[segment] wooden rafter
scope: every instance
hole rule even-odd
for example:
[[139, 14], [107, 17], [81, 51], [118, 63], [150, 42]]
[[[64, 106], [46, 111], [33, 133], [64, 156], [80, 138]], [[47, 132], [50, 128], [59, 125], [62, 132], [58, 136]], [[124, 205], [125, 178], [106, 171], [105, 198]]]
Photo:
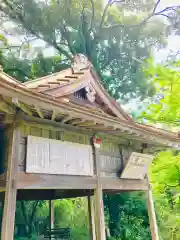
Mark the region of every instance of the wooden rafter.
[[48, 81], [48, 84], [60, 85], [60, 82], [54, 81]]
[[44, 119], [44, 115], [41, 109], [35, 105], [36, 112], [37, 112], [40, 118]]
[[68, 115], [64, 117], [63, 117], [61, 121], [61, 123], [65, 123], [70, 120], [72, 119], [72, 117]]
[[87, 127], [85, 126], [90, 126], [94, 125], [92, 126], [96, 125], [95, 121], [85, 121], [81, 123], [77, 123], [76, 126]]
[[69, 78], [72, 79], [70, 78], [74, 79], [78, 79], [78, 76], [77, 75], [74, 75], [70, 76], [65, 76], [65, 78]]
[[52, 122], [53, 120], [54, 122], [57, 115], [56, 111], [54, 110], [53, 110], [51, 118]]
[[59, 78], [61, 79], [57, 79], [57, 81], [64, 82], [70, 82], [71, 80], [72, 79], [64, 78]]
[[31, 110], [23, 103], [19, 102], [19, 100], [17, 99], [12, 98], [12, 101], [15, 106], [19, 108], [28, 115], [32, 116], [33, 114]]
[[84, 122], [84, 120], [80, 118], [76, 119], [74, 119], [69, 121], [69, 125], [70, 124], [74, 125], [79, 124]]
[[49, 84], [41, 84], [37, 86], [40, 87], [45, 87], [49, 88], [50, 87]]
[[0, 111], [1, 111], [8, 114], [15, 114], [16, 110], [15, 112], [15, 108], [12, 108], [14, 107], [9, 104], [1, 97], [0, 100]]
[[[95, 125], [87, 125], [87, 128], [95, 129], [104, 128], [108, 128], [108, 126], [106, 126], [103, 124], [97, 124], [99, 125], [93, 124]], [[85, 127], [86, 127], [86, 126], [85, 125]]]

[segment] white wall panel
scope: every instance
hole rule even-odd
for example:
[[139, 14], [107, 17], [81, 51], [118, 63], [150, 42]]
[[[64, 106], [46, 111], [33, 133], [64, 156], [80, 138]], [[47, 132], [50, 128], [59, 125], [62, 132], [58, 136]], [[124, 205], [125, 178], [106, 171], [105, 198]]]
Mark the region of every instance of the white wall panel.
[[27, 146], [26, 169], [26, 173], [36, 173], [55, 174], [78, 175], [82, 175], [93, 176], [93, 166], [92, 147], [89, 145], [80, 144], [68, 142], [62, 142], [62, 141], [43, 138], [40, 137], [28, 136]]

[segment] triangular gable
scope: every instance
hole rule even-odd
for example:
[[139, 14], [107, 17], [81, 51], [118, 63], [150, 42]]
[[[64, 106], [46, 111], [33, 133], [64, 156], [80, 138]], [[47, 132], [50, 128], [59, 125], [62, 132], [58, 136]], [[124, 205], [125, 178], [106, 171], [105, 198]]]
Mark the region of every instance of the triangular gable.
[[[33, 89], [31, 83], [23, 84], [9, 76], [0, 69], [0, 112], [2, 123], [10, 123], [14, 122], [17, 111], [17, 108], [24, 112], [23, 119], [28, 120], [41, 122], [46, 123], [56, 122], [59, 125], [69, 125], [70, 128], [75, 129], [93, 130], [99, 133], [112, 134], [118, 137], [124, 136], [127, 139], [137, 139], [146, 143], [159, 146], [172, 147], [176, 149], [180, 149], [180, 141], [179, 134], [167, 131], [153, 127], [136, 123], [132, 120], [128, 122], [128, 119], [123, 111], [115, 104], [113, 106], [118, 110], [121, 115], [121, 119], [115, 118], [94, 110], [90, 110], [85, 107], [83, 107], [60, 100], [46, 94], [45, 94], [37, 89], [39, 88], [34, 86], [36, 81], [36, 86], [46, 79], [46, 81], [53, 77], [55, 81], [57, 76], [62, 75], [62, 72], [46, 77], [33, 81]], [[111, 100], [105, 91], [101, 88], [101, 84], [99, 87], [104, 95], [101, 96], [103, 101], [105, 96], [107, 100], [112, 101]], [[92, 74], [94, 81], [97, 79], [96, 84], [100, 84], [91, 67], [88, 71]], [[84, 69], [77, 74], [84, 75]], [[74, 73], [73, 69], [69, 69], [69, 70], [73, 75]], [[12, 115], [9, 119], [7, 115]], [[97, 91], [98, 89], [97, 85], [95, 87]], [[114, 114], [116, 112], [112, 109]], [[68, 98], [71, 95], [67, 95]]]
[[[48, 95], [53, 96], [54, 99], [58, 99], [65, 98], [70, 101], [76, 104], [83, 104], [88, 107], [96, 108], [103, 111], [108, 114], [119, 118], [123, 120], [133, 121], [116, 102], [113, 98], [112, 99], [102, 86], [100, 82], [99, 78], [97, 74], [93, 69], [93, 67], [89, 61], [82, 55], [76, 55], [71, 68], [62, 71], [36, 80], [25, 83], [27, 87], [36, 92], [42, 93]], [[75, 98], [81, 93], [86, 96], [83, 101], [79, 101]]]

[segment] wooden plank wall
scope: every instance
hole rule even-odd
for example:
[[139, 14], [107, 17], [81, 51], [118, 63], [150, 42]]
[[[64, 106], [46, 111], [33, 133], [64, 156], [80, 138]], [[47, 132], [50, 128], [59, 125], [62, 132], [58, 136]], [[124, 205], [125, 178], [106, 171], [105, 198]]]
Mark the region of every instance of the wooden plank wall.
[[26, 151], [27, 140], [27, 136], [29, 135], [46, 138], [64, 141], [74, 142], [82, 144], [90, 144], [89, 136], [81, 134], [74, 133], [62, 130], [55, 130], [54, 128], [50, 129], [49, 127], [41, 126], [38, 125], [37, 127], [30, 125], [23, 124], [20, 128], [21, 132], [21, 144], [20, 148], [21, 156], [19, 164], [19, 170], [21, 171], [25, 171]]
[[[19, 170], [21, 171], [25, 171], [26, 152], [27, 136], [29, 135], [46, 138], [72, 142], [76, 143], [85, 144], [89, 145], [90, 143], [90, 136], [89, 136], [85, 134], [73, 132], [66, 130], [58, 130], [54, 128], [51, 129], [50, 126], [40, 125], [37, 126], [32, 124], [33, 125], [22, 124], [20, 128], [21, 132], [21, 144], [20, 148], [21, 156], [19, 164]], [[123, 155], [127, 157], [122, 159], [121, 154], [122, 146], [116, 142], [111, 141], [108, 139], [104, 140], [103, 141], [100, 150], [100, 160], [101, 176], [104, 177], [114, 177], [118, 176], [119, 178], [119, 172], [122, 168], [129, 156], [131, 151], [130, 150], [123, 147]]]
[[0, 135], [1, 139], [0, 148], [1, 148], [0, 159], [0, 174], [2, 174], [7, 171], [8, 154], [8, 146], [10, 142], [11, 134], [11, 130], [10, 128], [6, 128], [1, 131], [0, 130], [1, 137]]

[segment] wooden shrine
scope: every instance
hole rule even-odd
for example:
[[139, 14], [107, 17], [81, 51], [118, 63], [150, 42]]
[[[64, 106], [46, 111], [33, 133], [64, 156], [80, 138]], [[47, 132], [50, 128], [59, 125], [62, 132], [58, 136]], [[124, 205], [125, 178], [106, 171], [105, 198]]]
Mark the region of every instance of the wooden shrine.
[[105, 234], [104, 213], [102, 193], [109, 192], [134, 191], [138, 190], [147, 191], [148, 195], [148, 205], [152, 235], [152, 239], [158, 239], [155, 218], [152, 211], [153, 207], [151, 194], [148, 181], [144, 178], [146, 173], [145, 164], [152, 160], [149, 155], [168, 147], [180, 148], [180, 138], [174, 133], [135, 123], [108, 94], [101, 85], [99, 79], [90, 62], [84, 56], [76, 55], [72, 67], [57, 73], [24, 83], [20, 83], [2, 71], [0, 73], [0, 140], [1, 144], [0, 153], [0, 182], [1, 196], [4, 200], [4, 204], [1, 236], [1, 240], [13, 240], [16, 200], [34, 200], [39, 199], [49, 200], [70, 197], [87, 196], [89, 201], [90, 223], [93, 240], [106, 240]]

